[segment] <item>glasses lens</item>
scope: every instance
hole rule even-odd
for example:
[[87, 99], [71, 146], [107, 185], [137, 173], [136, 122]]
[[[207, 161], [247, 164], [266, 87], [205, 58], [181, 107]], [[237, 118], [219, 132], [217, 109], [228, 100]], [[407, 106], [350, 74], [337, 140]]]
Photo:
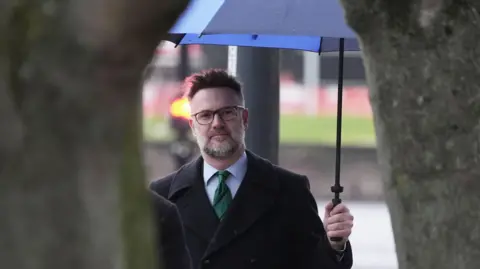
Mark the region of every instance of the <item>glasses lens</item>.
[[203, 124], [208, 124], [212, 121], [213, 117], [213, 113], [209, 111], [205, 111], [201, 112], [196, 115], [196, 120], [197, 118], [198, 123]]
[[233, 108], [227, 108], [223, 109], [219, 112], [221, 116], [222, 119], [226, 121], [232, 120], [236, 118], [238, 114], [237, 113], [237, 109], [232, 107]]

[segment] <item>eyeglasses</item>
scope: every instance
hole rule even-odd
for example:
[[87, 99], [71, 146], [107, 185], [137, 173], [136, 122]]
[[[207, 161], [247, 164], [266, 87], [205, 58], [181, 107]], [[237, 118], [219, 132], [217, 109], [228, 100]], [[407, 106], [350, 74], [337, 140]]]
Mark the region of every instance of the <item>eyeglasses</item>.
[[197, 122], [202, 125], [207, 125], [212, 123], [214, 119], [216, 114], [218, 114], [220, 118], [224, 121], [230, 121], [236, 119], [239, 115], [239, 111], [243, 110], [246, 108], [239, 106], [231, 106], [227, 107], [224, 107], [213, 111], [209, 110], [207, 110], [201, 111], [190, 116], [194, 117]]

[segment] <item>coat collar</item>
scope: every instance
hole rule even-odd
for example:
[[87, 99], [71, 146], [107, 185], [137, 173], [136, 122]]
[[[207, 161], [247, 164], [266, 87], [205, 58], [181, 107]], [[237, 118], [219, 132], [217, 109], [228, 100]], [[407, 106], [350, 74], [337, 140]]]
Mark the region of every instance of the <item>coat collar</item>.
[[[203, 174], [203, 160], [202, 156], [200, 156], [186, 165], [178, 171], [169, 189], [168, 198], [170, 199], [177, 195], [181, 192], [194, 186], [197, 182], [196, 182]], [[249, 176], [254, 176], [259, 173], [267, 174], [273, 170], [273, 165], [267, 160], [255, 154], [248, 150], [246, 150], [247, 162], [247, 171], [245, 178]], [[268, 177], [252, 179], [254, 185], [269, 190], [274, 190], [278, 188], [278, 183], [276, 178], [269, 176]]]
[[168, 195], [169, 199], [175, 202], [179, 210], [186, 228], [191, 230], [210, 243], [205, 253], [205, 256], [211, 255], [235, 240], [239, 236], [245, 232], [274, 205], [279, 188], [279, 184], [275, 168], [271, 163], [247, 150], [247, 171], [238, 191], [227, 212], [224, 220], [220, 223], [206, 194], [203, 178], [203, 158], [199, 157], [179, 170], [172, 181]]

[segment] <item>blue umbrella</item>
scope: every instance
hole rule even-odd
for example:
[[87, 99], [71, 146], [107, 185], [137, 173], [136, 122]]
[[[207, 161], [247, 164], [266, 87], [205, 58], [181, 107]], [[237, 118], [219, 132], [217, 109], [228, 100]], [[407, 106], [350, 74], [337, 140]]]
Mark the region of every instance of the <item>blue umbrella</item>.
[[[344, 190], [340, 183], [340, 165], [343, 87], [343, 69], [344, 51], [359, 51], [359, 46], [355, 34], [345, 23], [343, 10], [337, 0], [230, 0], [193, 0], [171, 30], [168, 39], [178, 45], [199, 44], [239, 46], [290, 49], [318, 52], [326, 52], [339, 51], [339, 57], [336, 152], [335, 183], [331, 189], [335, 195], [332, 201], [335, 205], [341, 203], [340, 194]], [[331, 238], [336, 241], [341, 238]]]
[[290, 49], [318, 52], [326, 52], [339, 51], [339, 44], [340, 38], [345, 38], [344, 50], [351, 51], [358, 51], [359, 47], [355, 34], [345, 23], [343, 10], [337, 0], [266, 0], [262, 1], [252, 0], [192, 0], [188, 8], [181, 16], [170, 32], [169, 40], [177, 44], [185, 45], [192, 44], [203, 44], [258, 47]]

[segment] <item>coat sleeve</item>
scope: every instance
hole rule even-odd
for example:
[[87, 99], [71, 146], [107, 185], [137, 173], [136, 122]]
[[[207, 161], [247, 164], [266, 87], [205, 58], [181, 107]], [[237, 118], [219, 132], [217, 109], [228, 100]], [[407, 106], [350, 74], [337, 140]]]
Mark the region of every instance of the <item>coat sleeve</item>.
[[162, 253], [158, 253], [164, 258], [164, 264], [166, 269], [192, 269], [192, 264], [190, 254], [186, 244], [184, 228], [177, 208], [174, 204], [170, 204], [165, 215], [162, 219], [159, 234]]
[[303, 184], [299, 187], [296, 195], [297, 199], [291, 199], [296, 201], [294, 205], [294, 215], [292, 218], [295, 222], [293, 240], [296, 246], [295, 254], [296, 258], [302, 264], [297, 264], [297, 268], [314, 269], [328, 268], [337, 269], [350, 269], [353, 263], [352, 254], [350, 243], [348, 243], [343, 258], [339, 260], [336, 252], [330, 245], [321, 219], [318, 214], [318, 210], [316, 202], [309, 189], [308, 177], [303, 177]]

